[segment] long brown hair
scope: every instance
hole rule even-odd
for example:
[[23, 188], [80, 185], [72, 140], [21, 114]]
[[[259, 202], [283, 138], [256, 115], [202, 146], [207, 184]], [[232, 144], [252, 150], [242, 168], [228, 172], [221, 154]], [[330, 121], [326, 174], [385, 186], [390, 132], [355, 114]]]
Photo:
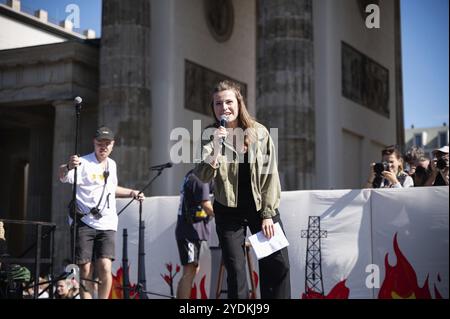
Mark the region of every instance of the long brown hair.
[[393, 154], [395, 155], [395, 156], [399, 161], [399, 165], [397, 174], [400, 174], [404, 169], [403, 161], [403, 157], [397, 145], [390, 145], [392, 146], [387, 146], [386, 148], [382, 150], [381, 154], [382, 156], [386, 155], [389, 156]]
[[[250, 115], [248, 111], [243, 97], [241, 93], [241, 89], [239, 84], [230, 80], [225, 80], [218, 83], [214, 88], [212, 93], [210, 107], [215, 120], [214, 126], [219, 128], [220, 124], [220, 119], [217, 119], [214, 110], [214, 94], [224, 91], [229, 90], [233, 91], [236, 97], [238, 104], [238, 118], [237, 116], [238, 123], [238, 127], [245, 131], [250, 128], [254, 128], [255, 119]], [[249, 133], [251, 134], [245, 136], [244, 143], [248, 147], [250, 143], [254, 140], [253, 132]], [[251, 129], [246, 132], [252, 131]]]

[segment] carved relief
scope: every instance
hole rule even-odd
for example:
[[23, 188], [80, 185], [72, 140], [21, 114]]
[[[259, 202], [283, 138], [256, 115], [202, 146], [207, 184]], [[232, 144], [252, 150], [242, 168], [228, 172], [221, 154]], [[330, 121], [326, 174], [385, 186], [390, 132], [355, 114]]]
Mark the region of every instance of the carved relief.
[[243, 83], [224, 75], [206, 68], [190, 61], [185, 60], [185, 108], [197, 112], [210, 116], [212, 116], [211, 109], [210, 110], [211, 94], [215, 85], [219, 82], [228, 79], [240, 84], [241, 88], [241, 92], [246, 101], [247, 91], [247, 85]]
[[342, 41], [342, 95], [347, 98], [372, 110], [388, 118], [390, 117], [389, 102], [389, 70]]
[[204, 0], [204, 4], [206, 20], [209, 29], [214, 38], [219, 42], [223, 42], [228, 40], [231, 36], [233, 30], [234, 20], [234, 9], [231, 0]]

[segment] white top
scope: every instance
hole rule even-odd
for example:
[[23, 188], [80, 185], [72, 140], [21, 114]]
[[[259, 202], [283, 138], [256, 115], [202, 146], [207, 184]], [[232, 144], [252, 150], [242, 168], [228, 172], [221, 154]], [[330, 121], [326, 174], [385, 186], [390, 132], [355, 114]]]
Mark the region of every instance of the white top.
[[[78, 206], [86, 215], [81, 220], [90, 227], [100, 230], [112, 230], [117, 231], [118, 222], [118, 218], [116, 210], [116, 201], [115, 194], [118, 183], [117, 176], [117, 167], [114, 160], [108, 158], [106, 168], [109, 172], [104, 193], [102, 199], [101, 196], [104, 185], [104, 169], [97, 159], [94, 152], [80, 158], [80, 165], [77, 169], [77, 189], [76, 198]], [[61, 179], [61, 182], [74, 184], [74, 170], [72, 169], [67, 173], [65, 177]], [[101, 197], [101, 201], [98, 208], [102, 217], [98, 219], [89, 213], [92, 208], [96, 207]], [[73, 222], [69, 216], [69, 225]]]
[[391, 185], [387, 180], [383, 178], [380, 188], [403, 188], [414, 187], [414, 182], [411, 176], [410, 176], [406, 173], [403, 171], [397, 175], [398, 183], [394, 184]]

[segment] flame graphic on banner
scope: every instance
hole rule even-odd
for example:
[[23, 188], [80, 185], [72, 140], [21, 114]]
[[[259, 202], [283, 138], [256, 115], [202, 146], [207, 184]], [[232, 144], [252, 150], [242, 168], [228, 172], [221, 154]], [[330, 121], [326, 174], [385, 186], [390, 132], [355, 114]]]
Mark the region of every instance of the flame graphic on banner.
[[331, 290], [328, 295], [323, 295], [310, 289], [305, 293], [302, 293], [301, 299], [348, 299], [350, 290], [349, 289], [349, 288], [345, 286], [346, 279], [345, 279], [336, 284]]
[[[403, 254], [399, 247], [397, 239], [397, 232], [394, 236], [393, 244], [394, 250], [397, 259], [397, 263], [394, 267], [389, 264], [388, 257], [389, 253], [386, 253], [385, 258], [385, 270], [386, 268], [385, 278], [381, 286], [378, 296], [379, 299], [432, 299], [431, 293], [430, 293], [428, 280], [430, 279], [428, 274], [422, 287], [419, 286], [417, 276], [415, 270]], [[434, 284], [435, 295], [437, 299], [443, 298]], [[438, 279], [440, 282], [440, 277], [438, 274]]]
[[[199, 299], [208, 299], [205, 286], [206, 280], [206, 275], [204, 275], [201, 280], [200, 283], [199, 288], [200, 286], [200, 297]], [[195, 282], [191, 290], [191, 294], [190, 299], [198, 299], [197, 297], [197, 287]]]
[[[122, 267], [121, 267], [117, 270], [116, 275], [112, 274], [112, 287], [110, 292], [109, 299], [124, 299], [123, 292], [123, 271]], [[139, 296], [136, 291], [136, 284], [131, 284], [130, 282], [130, 299], [139, 299]]]
[[[435, 299], [443, 299], [442, 296], [438, 290], [436, 286], [436, 284], [434, 284]], [[439, 273], [438, 272], [437, 277], [438, 282], [441, 282], [441, 278]]]

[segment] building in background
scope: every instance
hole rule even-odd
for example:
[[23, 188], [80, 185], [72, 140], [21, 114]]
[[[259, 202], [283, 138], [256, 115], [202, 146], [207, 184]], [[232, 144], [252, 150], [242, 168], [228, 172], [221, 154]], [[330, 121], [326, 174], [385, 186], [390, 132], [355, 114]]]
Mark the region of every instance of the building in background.
[[[81, 96], [84, 102], [81, 117], [81, 154], [91, 151], [91, 135], [97, 125], [106, 124], [113, 129], [117, 137], [113, 158], [118, 162], [121, 186], [142, 188], [152, 176], [149, 166], [174, 160], [174, 148], [182, 146], [189, 151], [189, 163], [176, 164], [154, 183], [146, 196], [177, 194], [180, 182], [195, 158], [195, 146], [199, 136], [193, 128], [193, 120], [200, 120], [202, 128], [213, 122], [208, 106], [211, 89], [216, 81], [229, 78], [242, 83], [250, 112], [269, 128], [276, 128], [280, 178], [283, 190], [359, 188], [365, 180], [369, 163], [378, 160], [383, 146], [404, 142], [399, 1], [333, 0], [216, 0], [102, 0], [102, 39], [92, 40], [92, 31], [82, 35], [72, 32], [68, 22], [62, 28], [46, 20], [42, 10], [34, 16], [20, 11], [20, 1], [14, 0], [0, 6], [0, 150], [3, 155], [0, 162], [6, 173], [0, 194], [0, 217], [52, 221], [58, 224], [56, 245], [61, 256], [69, 255], [66, 219], [71, 187], [58, 183], [57, 166], [73, 153], [75, 129], [74, 96]], [[368, 28], [366, 7], [371, 3], [378, 5], [381, 24], [379, 28]], [[174, 128], [185, 128], [189, 134], [175, 135]]]
[[[83, 96], [87, 102], [84, 106], [80, 132], [91, 131], [97, 124], [99, 45], [92, 30], [86, 31], [85, 35], [73, 32], [71, 23], [52, 21], [45, 11], [38, 8], [34, 11], [23, 8], [20, 1], [14, 0], [0, 3], [0, 154], [0, 164], [3, 168], [2, 181], [0, 188], [0, 218], [21, 220], [54, 222], [58, 225], [55, 239], [56, 249], [63, 252], [58, 261], [59, 265], [69, 254], [69, 240], [67, 222], [67, 207], [70, 196], [70, 188], [58, 185], [57, 170], [58, 163], [67, 161], [67, 154], [74, 153], [74, 115], [73, 98], [78, 95]], [[31, 226], [9, 225], [9, 235], [14, 234], [15, 241], [11, 241], [9, 249], [17, 255], [31, 247], [36, 232]], [[83, 132], [80, 150], [87, 150], [92, 144]], [[31, 249], [30, 253], [34, 253], [35, 249]]]
[[449, 129], [446, 123], [442, 123], [444, 124], [441, 126], [425, 128], [415, 128], [413, 125], [411, 128], [405, 129], [405, 148], [408, 149], [413, 146], [415, 146], [423, 148], [427, 155], [432, 159], [432, 154], [431, 154], [433, 150], [449, 144]]

